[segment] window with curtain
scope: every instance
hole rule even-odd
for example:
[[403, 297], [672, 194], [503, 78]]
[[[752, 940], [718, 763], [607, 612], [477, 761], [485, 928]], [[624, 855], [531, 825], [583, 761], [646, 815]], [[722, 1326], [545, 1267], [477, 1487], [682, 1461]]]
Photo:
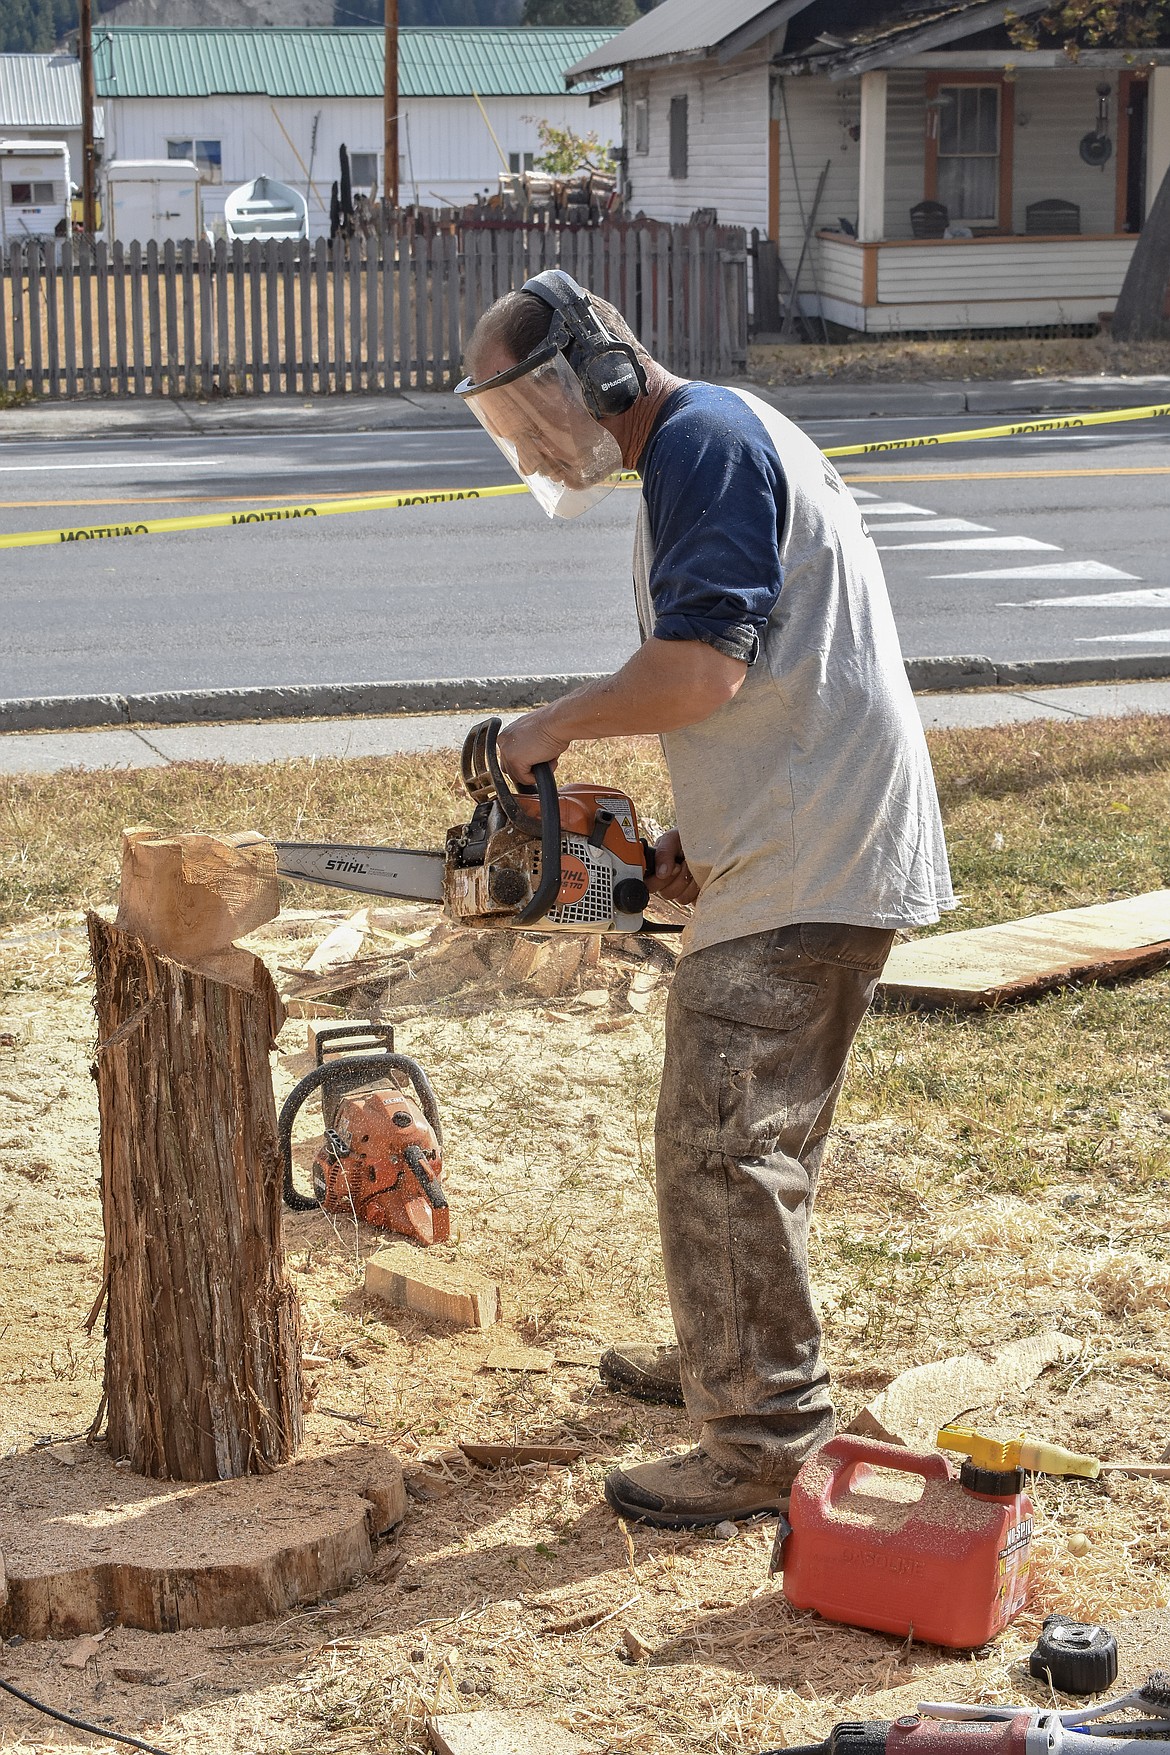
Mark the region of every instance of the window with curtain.
[[1000, 91], [998, 85], [941, 85], [937, 99], [937, 199], [947, 207], [951, 221], [991, 224], [998, 222], [1000, 163]]

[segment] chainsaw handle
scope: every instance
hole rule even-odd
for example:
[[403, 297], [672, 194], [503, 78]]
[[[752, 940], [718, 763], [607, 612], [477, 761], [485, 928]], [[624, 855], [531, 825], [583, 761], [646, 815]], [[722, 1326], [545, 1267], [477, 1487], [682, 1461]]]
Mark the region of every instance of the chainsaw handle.
[[541, 878], [531, 899], [515, 918], [518, 926], [530, 925], [545, 917], [555, 902], [561, 882], [559, 797], [552, 765], [546, 762], [533, 764], [534, 787], [518, 785], [513, 793], [498, 759], [497, 742], [503, 720], [494, 715], [472, 727], [465, 738], [461, 759], [461, 771], [465, 788], [476, 803], [487, 802], [493, 795], [511, 826], [534, 836], [535, 830], [532, 815], [521, 807], [517, 793], [538, 798], [541, 851]]
[[322, 1085], [336, 1086], [338, 1093], [392, 1070], [402, 1071], [409, 1077], [425, 1117], [441, 1148], [442, 1131], [435, 1094], [421, 1066], [411, 1058], [397, 1053], [375, 1052], [326, 1062], [314, 1068], [293, 1088], [282, 1107], [278, 1123], [279, 1152], [283, 1170], [283, 1201], [293, 1211], [314, 1211], [320, 1204], [317, 1198], [301, 1195], [293, 1185], [292, 1128], [297, 1114], [308, 1097]]

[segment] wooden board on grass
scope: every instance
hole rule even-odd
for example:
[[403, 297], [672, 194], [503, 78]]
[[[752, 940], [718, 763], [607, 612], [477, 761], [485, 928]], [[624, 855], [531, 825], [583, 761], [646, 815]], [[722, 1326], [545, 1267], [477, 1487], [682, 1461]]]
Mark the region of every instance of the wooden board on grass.
[[893, 946], [879, 985], [886, 996], [922, 1003], [972, 1008], [1019, 1000], [1074, 981], [1100, 980], [1135, 974], [1170, 963], [1170, 890], [1161, 890], [1117, 901], [1034, 916], [1001, 925], [942, 934]]

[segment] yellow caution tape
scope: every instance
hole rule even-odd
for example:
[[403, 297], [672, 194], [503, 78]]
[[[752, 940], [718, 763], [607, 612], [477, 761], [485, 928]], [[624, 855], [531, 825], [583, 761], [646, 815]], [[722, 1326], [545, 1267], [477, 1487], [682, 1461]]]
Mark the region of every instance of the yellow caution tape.
[[[230, 528], [299, 519], [521, 495], [530, 491], [523, 483], [505, 485], [383, 494], [273, 508], [264, 508], [50, 530], [20, 532], [0, 535], [0, 550], [95, 540], [104, 540], [216, 528]], [[860, 456], [995, 438], [1022, 436], [1138, 420], [1170, 417], [1170, 403], [1012, 424], [911, 438], [883, 440], [826, 449], [824, 455], [829, 458]], [[638, 471], [624, 470], [617, 475], [618, 485], [640, 485]]]
[[213, 528], [227, 528], [333, 515], [509, 496], [529, 492], [522, 482], [511, 485], [395, 493], [287, 506], [88, 526], [57, 530], [23, 532], [0, 535], [0, 549], [159, 534]]
[[875, 441], [857, 445], [832, 447], [823, 453], [830, 458], [869, 455], [884, 452], [925, 448], [948, 444], [1004, 437], [1029, 436], [1050, 432], [1170, 416], [1170, 403], [1135, 408], [1046, 419], [1036, 419], [992, 427], [935, 435]]

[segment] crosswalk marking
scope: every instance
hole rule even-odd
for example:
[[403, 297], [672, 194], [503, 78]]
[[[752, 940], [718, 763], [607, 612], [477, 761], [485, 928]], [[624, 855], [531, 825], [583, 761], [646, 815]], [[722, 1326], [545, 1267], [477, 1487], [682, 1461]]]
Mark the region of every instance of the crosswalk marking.
[[1059, 545], [1020, 535], [955, 538], [947, 540], [878, 545], [885, 552], [936, 550], [970, 551], [975, 550], [1020, 551], [1027, 550], [1031, 551], [1044, 550], [1059, 552]]
[[1020, 580], [1050, 581], [1061, 580], [1103, 580], [1134, 581], [1136, 576], [1096, 561], [1070, 561], [1006, 568], [959, 572], [931, 576], [936, 580], [982, 580], [987, 581]]
[[875, 516], [913, 516], [932, 519], [938, 515], [929, 509], [898, 501], [879, 501], [875, 504], [864, 507], [866, 517]]
[[1163, 643], [1170, 642], [1170, 627], [1122, 634], [1076, 637], [1076, 643]]
[[1002, 602], [996, 607], [1017, 608], [1051, 608], [1062, 609], [1085, 608], [1149, 608], [1170, 606], [1170, 587], [1156, 587], [1141, 590], [1085, 595], [1043, 598], [1014, 602]]
[[[991, 527], [960, 518], [939, 518], [932, 519], [927, 527], [916, 521], [896, 521], [878, 526], [874, 534], [883, 537], [890, 533], [919, 532], [926, 530], [930, 532], [967, 533], [977, 532], [991, 533]], [[867, 518], [871, 515], [868, 507], [865, 513]]]

